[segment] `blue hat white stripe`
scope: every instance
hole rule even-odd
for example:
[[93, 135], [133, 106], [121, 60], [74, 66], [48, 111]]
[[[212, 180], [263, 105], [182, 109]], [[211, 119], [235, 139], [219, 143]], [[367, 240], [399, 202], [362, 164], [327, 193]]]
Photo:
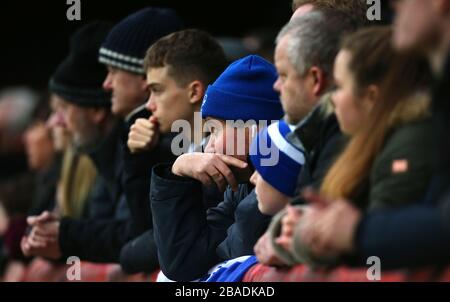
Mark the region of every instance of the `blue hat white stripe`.
[[290, 129], [287, 127], [288, 132], [283, 136], [280, 132], [280, 127], [287, 124], [278, 123], [274, 123], [268, 127], [268, 133], [271, 140], [281, 152], [285, 153], [290, 159], [303, 166], [305, 162], [305, 158], [303, 153], [288, 142], [285, 136], [289, 133]]
[[[290, 197], [294, 197], [296, 189], [298, 177], [306, 160], [303, 152], [290, 144], [286, 137], [291, 131], [290, 127], [283, 121], [279, 121], [262, 130], [257, 137], [252, 143], [250, 150], [250, 159], [255, 169], [265, 181], [280, 192]], [[266, 154], [266, 147], [270, 148], [270, 153]], [[278, 156], [274, 155], [274, 152], [277, 152]]]

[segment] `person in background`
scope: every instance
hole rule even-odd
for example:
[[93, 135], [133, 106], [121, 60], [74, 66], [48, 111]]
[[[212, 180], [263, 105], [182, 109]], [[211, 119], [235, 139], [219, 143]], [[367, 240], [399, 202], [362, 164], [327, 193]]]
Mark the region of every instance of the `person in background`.
[[359, 27], [366, 25], [368, 25], [367, 12], [368, 7], [365, 0], [292, 0], [292, 11], [293, 13], [292, 18], [297, 18], [295, 17], [301, 16], [308, 12], [315, 10], [321, 10], [326, 9], [335, 10], [347, 15], [347, 17], [351, 18], [357, 23]]
[[[150, 226], [150, 210], [147, 202], [149, 185], [149, 178], [143, 179], [136, 176], [140, 174], [132, 169], [137, 168], [128, 163], [130, 154], [125, 141], [129, 126], [136, 118], [150, 115], [142, 106], [149, 95], [143, 67], [143, 60], [146, 50], [158, 39], [181, 28], [182, 24], [176, 13], [169, 9], [148, 7], [130, 15], [113, 27], [107, 35], [98, 36], [89, 43], [74, 43], [76, 47], [86, 48], [86, 52], [75, 52], [68, 59], [67, 65], [63, 63], [56, 75], [60, 85], [53, 85], [61, 97], [65, 96], [69, 103], [64, 112], [68, 126], [78, 126], [79, 134], [83, 131], [86, 136], [79, 135], [78, 139], [88, 138], [88, 152], [106, 183], [107, 192], [117, 207], [117, 215], [108, 219], [79, 220], [67, 218], [56, 220], [45, 213], [30, 220], [31, 224], [40, 232], [50, 235], [40, 245], [32, 247], [33, 253], [53, 259], [63, 259], [75, 255], [86, 261], [105, 263], [118, 263], [121, 249], [127, 242], [145, 232]], [[174, 157], [170, 151], [170, 143], [161, 137], [161, 142], [147, 156], [148, 171], [157, 162], [172, 161]], [[85, 91], [77, 79], [83, 79], [92, 82], [83, 83], [92, 90], [87, 96], [80, 97], [80, 92]], [[90, 127], [76, 118], [83, 114], [91, 123]], [[90, 140], [103, 131], [110, 134], [106, 137]], [[88, 75], [80, 77], [77, 72], [87, 72]], [[105, 76], [105, 69], [100, 62], [108, 66], [108, 72]], [[67, 85], [73, 89], [64, 89]], [[73, 65], [73, 61], [80, 62]]]

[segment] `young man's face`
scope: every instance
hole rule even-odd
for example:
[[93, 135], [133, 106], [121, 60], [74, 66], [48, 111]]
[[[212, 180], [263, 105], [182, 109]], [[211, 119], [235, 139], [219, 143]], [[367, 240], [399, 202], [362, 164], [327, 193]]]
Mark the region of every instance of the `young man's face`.
[[211, 153], [215, 153], [229, 155], [244, 161], [247, 161], [247, 156], [249, 153], [249, 148], [252, 141], [252, 130], [244, 127], [234, 127], [229, 123], [224, 122], [226, 121], [211, 118], [207, 118], [205, 127], [210, 133], [210, 138], [204, 152]]
[[394, 5], [396, 16], [394, 24], [394, 44], [397, 49], [402, 50], [412, 50], [410, 49], [425, 51], [435, 43], [437, 32], [437, 25], [439, 18], [434, 0], [429, 0], [425, 1], [421, 0], [397, 0]]
[[[247, 157], [249, 153], [249, 149], [254, 135], [256, 135], [257, 129], [250, 129], [247, 127], [234, 127], [222, 120], [207, 118], [205, 123], [205, 128], [210, 134], [207, 146], [205, 148], [205, 153], [215, 153], [222, 154], [234, 157], [242, 161], [247, 162]], [[239, 183], [244, 182], [249, 180], [251, 175], [254, 172], [248, 167], [243, 169], [239, 169], [234, 167], [230, 167], [234, 175]]]
[[287, 35], [281, 39], [276, 48], [275, 53], [275, 64], [278, 74], [278, 78], [274, 85], [274, 89], [280, 93], [281, 102], [283, 109], [286, 114], [287, 123], [294, 125], [301, 121], [314, 107], [318, 100], [314, 95], [312, 90], [311, 79], [307, 76], [301, 76], [296, 70], [288, 58], [287, 50], [289, 41], [289, 35]]
[[195, 108], [196, 110], [195, 102], [191, 102], [190, 90], [189, 83], [184, 87], [177, 83], [173, 77], [169, 73], [169, 66], [154, 68], [150, 68], [147, 74], [147, 80], [148, 88], [150, 92], [150, 96], [146, 105], [146, 108], [151, 111], [153, 116], [157, 119], [159, 125], [159, 129], [162, 133], [166, 133], [170, 132], [173, 123], [178, 120], [185, 120], [191, 122], [193, 119]]
[[103, 85], [104, 90], [112, 92], [112, 99], [111, 97], [112, 105], [111, 110], [114, 115], [124, 118], [135, 109], [144, 103], [148, 96], [147, 85], [143, 75], [134, 74], [114, 67], [108, 66], [108, 73]]

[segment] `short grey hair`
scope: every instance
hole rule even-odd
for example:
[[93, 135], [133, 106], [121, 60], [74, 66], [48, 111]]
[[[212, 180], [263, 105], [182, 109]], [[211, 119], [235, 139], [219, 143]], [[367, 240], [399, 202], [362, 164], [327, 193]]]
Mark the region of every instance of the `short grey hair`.
[[333, 70], [334, 60], [339, 50], [341, 37], [345, 33], [352, 32], [357, 29], [357, 24], [348, 16], [335, 10], [315, 10], [302, 16], [294, 18], [282, 28], [276, 39], [277, 46], [282, 38], [289, 36], [287, 51], [287, 55], [290, 62], [300, 75], [305, 75], [308, 70], [314, 66], [318, 67], [327, 75], [333, 75]]

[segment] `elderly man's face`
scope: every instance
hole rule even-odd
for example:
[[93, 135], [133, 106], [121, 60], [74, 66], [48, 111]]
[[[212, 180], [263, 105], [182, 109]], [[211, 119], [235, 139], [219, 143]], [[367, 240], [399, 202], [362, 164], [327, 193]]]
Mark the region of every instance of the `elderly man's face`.
[[100, 124], [106, 117], [107, 113], [107, 109], [103, 108], [96, 108], [82, 107], [72, 103], [58, 96], [54, 96], [60, 104], [60, 108], [65, 124], [65, 128], [70, 136], [72, 144], [79, 152], [88, 152], [98, 144], [103, 135], [100, 129]]
[[275, 51], [275, 64], [278, 74], [278, 78], [274, 85], [274, 89], [280, 93], [280, 98], [284, 112], [286, 113], [286, 120], [289, 124], [294, 125], [300, 122], [313, 109], [317, 102], [317, 99], [314, 94], [310, 77], [306, 75], [300, 75], [288, 58], [288, 45], [290, 37], [291, 36], [287, 35], [279, 41]]
[[106, 78], [103, 83], [103, 87], [105, 91], [111, 92], [112, 95], [111, 100], [112, 103], [111, 110], [113, 114], [119, 117], [124, 118], [134, 110], [144, 103], [148, 97], [147, 84], [144, 76], [136, 74], [110, 66], [108, 66], [108, 73]]

